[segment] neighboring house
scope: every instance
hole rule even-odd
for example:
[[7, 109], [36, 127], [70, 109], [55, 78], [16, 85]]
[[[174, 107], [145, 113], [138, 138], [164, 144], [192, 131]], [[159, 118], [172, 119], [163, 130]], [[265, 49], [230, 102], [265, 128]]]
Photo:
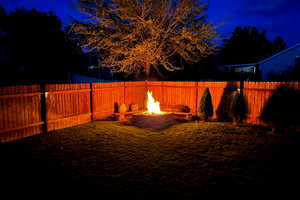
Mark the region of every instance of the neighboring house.
[[254, 76], [259, 74], [262, 80], [264, 81], [268, 81], [270, 80], [270, 76], [271, 74], [278, 75], [289, 70], [293, 67], [300, 62], [300, 42], [299, 44], [284, 50], [272, 56], [261, 61], [256, 63], [242, 64], [227, 65], [222, 67], [223, 71], [248, 74]]

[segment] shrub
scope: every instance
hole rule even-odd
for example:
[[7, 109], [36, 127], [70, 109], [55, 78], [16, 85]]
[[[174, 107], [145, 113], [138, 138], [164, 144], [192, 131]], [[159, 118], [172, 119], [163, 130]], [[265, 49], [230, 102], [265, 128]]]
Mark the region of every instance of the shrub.
[[242, 92], [241, 93], [240, 89], [238, 89], [232, 93], [232, 99], [230, 109], [230, 116], [235, 124], [241, 123], [244, 119], [246, 119], [248, 111], [247, 104]]
[[277, 131], [279, 129], [287, 128], [294, 125], [299, 125], [300, 121], [299, 112], [300, 114], [300, 106], [299, 108], [300, 96], [299, 91], [298, 91], [293, 88], [283, 85], [281, 85], [276, 89], [267, 102], [264, 107], [261, 113], [260, 119], [265, 122], [271, 124], [273, 127], [273, 131]]
[[225, 85], [227, 86], [224, 88], [222, 96], [219, 104], [216, 110], [216, 114], [219, 121], [232, 121], [232, 116], [230, 116], [231, 110], [232, 99], [234, 91], [235, 91], [239, 88], [238, 87], [236, 82], [229, 82]]
[[208, 88], [206, 88], [201, 98], [198, 106], [197, 113], [198, 117], [202, 118], [206, 121], [209, 120], [207, 119], [213, 115], [213, 109], [212, 98], [210, 92]]

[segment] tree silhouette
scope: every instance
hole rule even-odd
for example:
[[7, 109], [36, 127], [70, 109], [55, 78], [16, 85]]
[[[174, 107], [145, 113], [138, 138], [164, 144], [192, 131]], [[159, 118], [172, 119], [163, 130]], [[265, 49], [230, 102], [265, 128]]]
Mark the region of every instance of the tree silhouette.
[[79, 61], [81, 53], [79, 51], [75, 52], [75, 46], [71, 44], [63, 30], [61, 22], [54, 14], [50, 12], [48, 13], [40, 12], [34, 9], [32, 10], [18, 9], [5, 16], [4, 25], [0, 24], [0, 29], [2, 28], [5, 35], [5, 41], [0, 40], [2, 46], [4, 46], [7, 58], [6, 59], [6, 64], [2, 66], [1, 70], [3, 75], [2, 79], [11, 80], [21, 80], [33, 82], [36, 82], [52, 80], [65, 80], [67, 72], [71, 71], [75, 68], [79, 68], [80, 63]]
[[0, 66], [4, 66], [7, 65], [7, 57], [6, 53], [7, 41], [7, 24], [6, 22], [7, 16], [5, 11], [4, 8], [0, 7]]
[[187, 61], [194, 62], [210, 54], [214, 50], [215, 44], [215, 28], [210, 24], [206, 23], [204, 12], [207, 6], [202, 0], [113, 0], [109, 1], [103, 0], [78, 0], [79, 9], [90, 16], [89, 21], [74, 23], [74, 29], [81, 41], [81, 45], [90, 51], [96, 51], [100, 52], [101, 58], [101, 65], [112, 67], [113, 71], [118, 72], [141, 73], [145, 73], [149, 75], [152, 67], [157, 71], [161, 68], [171, 71], [182, 69], [182, 66], [176, 66], [172, 63], [174, 56], [178, 56]]
[[287, 46], [282, 37], [278, 36], [277, 36], [272, 43], [274, 49], [274, 53], [278, 53], [278, 52], [282, 51], [287, 48]]
[[0, 7], [0, 20], [1, 18], [0, 22], [1, 28], [3, 26], [4, 18], [6, 17], [6, 13], [4, 8]]
[[255, 27], [247, 26], [249, 27], [236, 27], [230, 38], [224, 40], [224, 44], [222, 49], [220, 53], [220, 58], [221, 64], [242, 64], [247, 63], [258, 62], [274, 54], [283, 50], [287, 47], [284, 41], [281, 37], [276, 37], [274, 41], [268, 41], [266, 34], [266, 30], [261, 32]]

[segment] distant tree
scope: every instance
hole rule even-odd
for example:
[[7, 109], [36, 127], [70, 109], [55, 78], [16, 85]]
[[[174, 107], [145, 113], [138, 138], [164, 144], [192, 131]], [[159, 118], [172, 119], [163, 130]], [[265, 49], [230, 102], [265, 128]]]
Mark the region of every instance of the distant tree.
[[8, 71], [10, 70], [6, 68], [9, 68], [8, 47], [8, 40], [7, 19], [8, 17], [6, 13], [4, 8], [0, 7], [0, 80], [4, 78], [3, 77], [7, 76], [6, 71]]
[[0, 45], [3, 45], [4, 44], [6, 40], [7, 30], [7, 25], [6, 20], [7, 22], [7, 16], [4, 8], [0, 7]]
[[3, 44], [5, 36], [6, 36], [6, 28], [7, 30], [6, 24], [6, 20], [7, 16], [4, 8], [0, 7], [0, 42], [1, 42], [0, 44]]
[[277, 36], [272, 43], [274, 49], [274, 53], [277, 53], [282, 51], [286, 49], [287, 47], [287, 46], [282, 37], [278, 36]]
[[218, 59], [217, 55], [214, 53], [210, 55], [209, 55], [198, 62], [192, 63], [183, 61], [177, 62], [179, 63], [178, 65], [184, 66], [184, 69], [179, 71], [175, 71], [170, 73], [166, 72], [164, 74], [166, 75], [163, 77], [168, 79], [166, 80], [178, 80], [189, 81], [210, 80], [215, 80], [220, 78], [224, 76], [223, 75], [222, 73], [220, 77], [220, 72], [218, 69], [218, 64], [217, 59]]
[[208, 88], [206, 88], [201, 98], [199, 103], [197, 112], [198, 116], [206, 121], [210, 118], [209, 117], [213, 116], [213, 109], [212, 98], [210, 92]]
[[4, 17], [6, 17], [6, 13], [4, 8], [2, 7], [0, 7], [0, 17], [1, 21], [0, 19], [0, 25], [2, 25], [4, 21], [3, 20]]
[[[17, 9], [6, 16], [5, 21], [5, 32], [6, 36], [5, 41], [5, 47], [9, 61], [6, 65], [1, 66], [1, 74], [7, 79], [14, 79], [17, 81], [21, 79], [28, 81], [66, 80], [66, 73], [78, 66], [80, 62], [78, 62], [79, 54], [74, 52], [75, 46], [71, 44], [63, 30], [61, 21], [51, 12], [48, 13], [40, 12], [34, 9], [33, 10]], [[5, 70], [8, 73], [4, 73]]]
[[249, 27], [236, 27], [234, 31], [229, 39], [225, 39], [222, 49], [220, 53], [220, 60], [221, 64], [240, 64], [256, 62], [260, 61], [276, 53], [285, 49], [286, 45], [281, 37], [276, 37], [274, 41], [269, 41], [266, 35], [266, 31], [260, 32], [256, 27], [252, 27], [248, 26]]
[[204, 15], [207, 5], [203, 0], [112, 0], [108, 1], [104, 0], [78, 0], [79, 9], [90, 17], [88, 21], [74, 23], [74, 30], [80, 39], [82, 47], [90, 51], [98, 50], [102, 66], [112, 67], [114, 72], [143, 73], [149, 75], [153, 67], [157, 72], [161, 68], [170, 71], [182, 69], [183, 66], [176, 66], [173, 61], [174, 56], [178, 56], [189, 62], [196, 62], [212, 53], [215, 47], [215, 38], [216, 36], [215, 27], [206, 22], [206, 18]]

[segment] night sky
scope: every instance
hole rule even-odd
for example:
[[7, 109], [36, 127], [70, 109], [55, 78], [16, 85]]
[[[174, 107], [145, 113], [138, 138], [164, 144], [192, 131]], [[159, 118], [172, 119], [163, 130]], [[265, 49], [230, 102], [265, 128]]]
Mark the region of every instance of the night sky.
[[[282, 36], [289, 46], [292, 46], [300, 42], [300, 0], [208, 0], [210, 3], [209, 9], [207, 13], [208, 19], [217, 25], [225, 22], [223, 26], [218, 29], [221, 36], [225, 37], [229, 36], [235, 26], [255, 26], [259, 28], [259, 30], [267, 30], [269, 39], [274, 39], [275, 36]], [[0, 0], [0, 6], [4, 7], [7, 11], [11, 11], [17, 8], [23, 7], [27, 9], [35, 8], [40, 11], [53, 11], [56, 15], [60, 17], [65, 25], [69, 23], [74, 18], [80, 18], [80, 14], [78, 12], [70, 2], [75, 0]]]

